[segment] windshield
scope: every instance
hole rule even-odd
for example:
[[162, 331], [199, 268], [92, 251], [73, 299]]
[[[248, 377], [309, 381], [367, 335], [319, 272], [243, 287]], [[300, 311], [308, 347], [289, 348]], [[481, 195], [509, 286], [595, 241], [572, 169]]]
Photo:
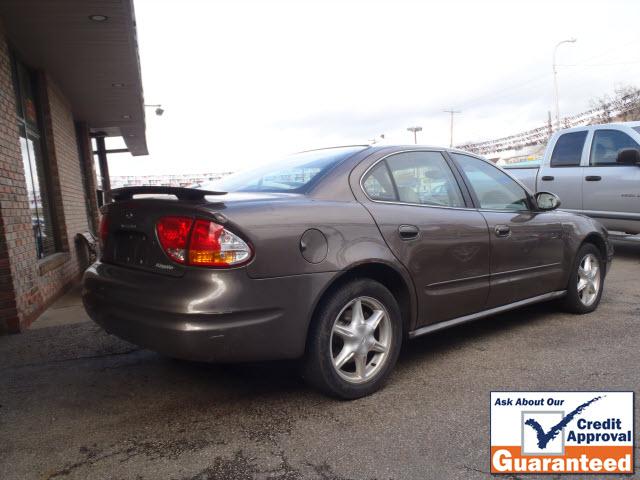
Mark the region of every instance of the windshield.
[[355, 147], [340, 147], [299, 153], [291, 155], [279, 161], [230, 175], [222, 179], [202, 184], [198, 188], [208, 190], [230, 192], [288, 192], [292, 193], [304, 191], [314, 181], [318, 179], [348, 157], [366, 148], [361, 146]]

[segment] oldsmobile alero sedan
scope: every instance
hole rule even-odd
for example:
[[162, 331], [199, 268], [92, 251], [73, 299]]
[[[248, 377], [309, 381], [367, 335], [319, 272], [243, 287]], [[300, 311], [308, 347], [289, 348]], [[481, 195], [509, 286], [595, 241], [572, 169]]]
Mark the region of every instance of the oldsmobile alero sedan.
[[380, 388], [396, 362], [403, 340], [533, 303], [554, 300], [573, 313], [588, 313], [598, 306], [612, 252], [606, 230], [593, 219], [557, 210], [559, 198], [543, 191], [533, 196], [520, 184], [491, 163], [466, 152], [440, 148], [377, 146], [348, 146], [297, 153], [280, 162], [228, 177], [210, 188], [132, 187], [113, 191], [114, 202], [104, 205], [100, 231], [102, 258], [84, 274], [83, 299], [89, 315], [107, 331], [129, 341], [173, 357], [200, 361], [230, 362], [300, 358], [306, 380], [328, 394], [349, 399], [366, 395]]

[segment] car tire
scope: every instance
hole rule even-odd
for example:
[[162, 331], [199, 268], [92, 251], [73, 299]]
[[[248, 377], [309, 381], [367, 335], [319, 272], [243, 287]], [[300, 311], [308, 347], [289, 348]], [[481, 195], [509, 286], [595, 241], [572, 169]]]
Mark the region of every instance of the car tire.
[[563, 309], [568, 312], [578, 314], [583, 314], [593, 312], [597, 307], [601, 299], [604, 285], [604, 271], [605, 265], [600, 250], [594, 245], [590, 243], [585, 243], [579, 249], [573, 264], [571, 273], [567, 287], [567, 294], [562, 302]]
[[401, 348], [403, 331], [401, 314], [397, 301], [388, 289], [378, 282], [368, 279], [357, 279], [343, 285], [324, 297], [317, 309], [310, 327], [303, 367], [303, 376], [310, 385], [331, 396], [349, 400], [369, 395], [382, 387], [395, 366]]

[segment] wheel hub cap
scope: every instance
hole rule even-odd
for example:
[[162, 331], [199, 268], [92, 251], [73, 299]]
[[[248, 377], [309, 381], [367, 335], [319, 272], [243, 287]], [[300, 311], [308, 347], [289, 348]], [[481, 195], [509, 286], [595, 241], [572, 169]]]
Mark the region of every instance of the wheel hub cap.
[[598, 296], [601, 284], [601, 273], [599, 261], [595, 255], [591, 254], [587, 254], [581, 261], [579, 265], [577, 286], [578, 296], [582, 304], [589, 307], [594, 303]]
[[386, 362], [391, 343], [392, 330], [388, 313], [385, 307], [378, 301], [370, 297], [358, 297], [347, 304], [341, 311], [334, 322], [331, 337], [331, 347], [332, 363], [338, 375], [351, 383], [362, 383], [369, 380], [379, 372]]

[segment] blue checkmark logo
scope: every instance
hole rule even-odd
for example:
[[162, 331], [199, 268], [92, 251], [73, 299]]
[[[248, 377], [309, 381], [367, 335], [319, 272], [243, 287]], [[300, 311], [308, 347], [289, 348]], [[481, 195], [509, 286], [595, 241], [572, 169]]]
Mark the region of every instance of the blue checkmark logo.
[[551, 441], [578, 415], [593, 403], [604, 397], [598, 396], [582, 404], [575, 409], [563, 418], [562, 420], [545, 432], [541, 425], [536, 420], [532, 418], [527, 419], [524, 423], [532, 428], [536, 432], [537, 438], [537, 444], [540, 449], [545, 449], [549, 443]]

